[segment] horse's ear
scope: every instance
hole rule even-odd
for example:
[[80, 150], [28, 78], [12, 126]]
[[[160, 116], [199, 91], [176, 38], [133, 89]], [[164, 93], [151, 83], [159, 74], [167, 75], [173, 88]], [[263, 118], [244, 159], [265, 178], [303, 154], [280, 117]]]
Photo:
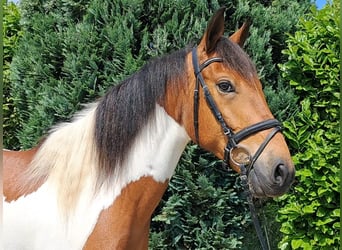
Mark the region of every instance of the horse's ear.
[[249, 28], [251, 24], [251, 20], [249, 18], [248, 20], [244, 22], [244, 23], [239, 30], [238, 30], [233, 34], [229, 37], [230, 40], [236, 43], [242, 48], [244, 44], [248, 37], [249, 33]]
[[217, 43], [224, 33], [224, 17], [225, 7], [221, 7], [214, 15], [212, 18], [211, 18], [205, 33], [200, 43], [200, 46], [203, 46], [206, 53], [209, 54], [215, 50]]

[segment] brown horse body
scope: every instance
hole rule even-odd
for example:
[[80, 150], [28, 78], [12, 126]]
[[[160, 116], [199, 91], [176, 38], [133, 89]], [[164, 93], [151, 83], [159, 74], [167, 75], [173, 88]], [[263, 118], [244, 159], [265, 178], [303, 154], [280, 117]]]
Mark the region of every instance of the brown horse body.
[[[130, 129], [131, 124], [118, 126], [136, 133], [118, 135], [127, 139], [127, 143], [118, 142], [122, 147], [110, 144], [116, 135], [110, 136], [105, 131], [116, 130], [109, 124], [114, 121], [127, 120], [124, 116], [109, 117], [107, 113], [116, 113], [121, 110], [109, 112], [104, 107], [120, 104], [113, 103], [113, 99], [120, 100], [120, 93], [133, 85], [141, 92], [143, 88], [135, 86], [135, 81], [140, 75], [135, 75], [126, 83], [113, 89], [111, 93], [117, 96], [111, 98], [110, 94], [98, 103], [91, 107], [72, 123], [59, 125], [38, 148], [22, 152], [4, 151], [3, 155], [4, 175], [4, 229], [5, 249], [147, 249], [150, 218], [161, 198], [173, 173], [182, 152], [190, 140], [195, 141], [193, 92], [196, 79], [193, 70], [191, 54], [187, 49], [176, 56], [165, 59], [174, 64], [178, 63], [177, 59], [183, 53], [182, 65], [183, 71], [173, 78], [165, 77], [167, 82], [161, 95], [154, 97], [156, 103], [137, 121], [139, 128]], [[197, 49], [198, 61], [203, 62], [213, 57], [222, 57], [224, 62], [210, 64], [202, 73], [211, 93], [227, 124], [236, 132], [253, 124], [274, 118], [268, 108], [254, 67], [248, 58], [236, 44], [242, 46], [249, 28], [245, 25], [228, 39], [222, 37], [224, 24], [222, 8], [212, 19]], [[269, 143], [258, 159], [249, 176], [249, 185], [252, 193], [256, 196], [278, 196], [286, 192], [294, 178], [294, 169], [288, 149], [283, 137], [279, 132]], [[199, 130], [201, 147], [215, 154], [218, 158], [223, 159], [227, 139], [204, 99], [201, 97], [199, 105]], [[250, 136], [239, 143], [251, 153], [255, 153], [267, 136], [270, 130], [265, 130]], [[142, 72], [155, 70], [160, 62], [156, 61], [156, 66], [145, 67]], [[239, 171], [238, 166], [231, 165], [235, 170]], [[151, 86], [152, 92], [159, 87]], [[115, 157], [115, 152], [119, 152], [120, 157]]]

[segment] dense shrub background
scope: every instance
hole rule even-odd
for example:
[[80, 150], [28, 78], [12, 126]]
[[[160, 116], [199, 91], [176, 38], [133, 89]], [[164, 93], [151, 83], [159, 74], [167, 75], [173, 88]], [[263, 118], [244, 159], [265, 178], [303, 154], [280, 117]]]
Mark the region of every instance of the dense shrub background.
[[312, 9], [312, 13], [301, 19], [298, 25], [298, 31], [288, 39], [288, 48], [284, 52], [289, 61], [281, 66], [284, 78], [295, 88], [295, 93], [299, 97], [301, 110], [285, 124], [286, 128], [285, 133], [290, 142], [297, 170], [297, 182], [292, 192], [281, 200], [284, 206], [279, 212], [278, 220], [282, 223], [281, 230], [284, 236], [279, 245], [279, 249], [340, 249], [340, 181], [339, 177], [340, 141], [339, 109], [340, 99], [340, 34], [339, 30], [340, 24], [340, 1], [335, 0], [332, 5], [328, 5], [321, 10]]
[[248, 209], [245, 202], [245, 198], [237, 177], [233, 172], [227, 172], [215, 158], [211, 154], [203, 152], [196, 146], [193, 145], [186, 148], [178, 167], [177, 173], [171, 180], [169, 188], [162, 201], [155, 213], [156, 215], [152, 220], [150, 240], [150, 249], [165, 249], [166, 245], [170, 249], [238, 249], [242, 247], [242, 241], [246, 235], [245, 232], [250, 226], [250, 221]]
[[246, 48], [258, 67], [272, 109], [282, 121], [297, 108], [293, 105], [294, 96], [290, 89], [280, 82], [279, 70], [275, 65], [284, 62], [281, 51], [285, 46], [285, 32], [293, 33], [298, 19], [308, 8], [309, 0], [288, 1], [282, 0], [272, 2], [251, 0], [247, 1], [163, 1], [122, 0], [116, 1], [84, 0], [80, 1], [22, 0], [20, 6], [22, 13], [21, 23], [24, 33], [11, 66], [11, 90], [7, 97], [13, 100], [15, 109], [20, 110], [19, 116], [10, 127], [5, 128], [5, 133], [16, 127], [12, 137], [20, 143], [4, 144], [9, 148], [31, 148], [49, 128], [58, 121], [65, 121], [81, 108], [80, 104], [92, 101], [99, 95], [103, 94], [109, 86], [115, 84], [135, 71], [151, 58], [191, 44], [197, 43], [206, 27], [208, 19], [214, 11], [223, 5], [227, 5], [227, 34], [231, 33], [239, 27], [248, 15], [254, 20], [250, 38], [247, 43]]
[[18, 7], [13, 3], [8, 3], [4, 0], [2, 0], [3, 14], [3, 79], [3, 118], [3, 128], [4, 132], [3, 136], [4, 140], [4, 145], [13, 149], [17, 147], [19, 143], [17, 137], [15, 136], [16, 130], [16, 126], [18, 123], [18, 110], [14, 107], [13, 103], [13, 99], [10, 94], [11, 90], [10, 77], [10, 66], [15, 51], [17, 47], [18, 41], [22, 33], [20, 25], [20, 15]]
[[[82, 103], [91, 102], [104, 93], [107, 89], [140, 68], [149, 58], [161, 55], [189, 44], [197, 44], [212, 13], [222, 5], [227, 5], [227, 35], [236, 30], [247, 16], [252, 17], [251, 35], [246, 45], [246, 49], [256, 64], [263, 83], [271, 108], [280, 120], [285, 120], [296, 111], [296, 98], [293, 92], [280, 78], [278, 63], [284, 63], [287, 59], [280, 51], [286, 47], [285, 33], [294, 33], [298, 19], [308, 8], [310, 0], [289, 1], [285, 0], [271, 1], [244, 0], [224, 1], [175, 1], [161, 0], [157, 1], [133, 0], [110, 1], [104, 0], [56, 1], [52, 0], [22, 0], [20, 5], [21, 15], [20, 23], [23, 34], [15, 53], [10, 69], [11, 73], [8, 92], [4, 96], [11, 101], [13, 110], [18, 110], [16, 117], [10, 117], [11, 111], [4, 115], [9, 125], [4, 130], [9, 139], [4, 142], [7, 148], [29, 148], [36, 144], [40, 137], [56, 122], [69, 120], [72, 115], [82, 107]], [[249, 220], [249, 213], [239, 187], [238, 175], [222, 171], [219, 161], [210, 154], [204, 152], [196, 146], [190, 145], [183, 155], [169, 188], [156, 212], [152, 222], [150, 241], [150, 248], [157, 249], [168, 247], [184, 249], [227, 249], [246, 248], [245, 241], [252, 242], [248, 249], [255, 249], [258, 244]], [[277, 245], [276, 241], [271, 239], [271, 243]]]

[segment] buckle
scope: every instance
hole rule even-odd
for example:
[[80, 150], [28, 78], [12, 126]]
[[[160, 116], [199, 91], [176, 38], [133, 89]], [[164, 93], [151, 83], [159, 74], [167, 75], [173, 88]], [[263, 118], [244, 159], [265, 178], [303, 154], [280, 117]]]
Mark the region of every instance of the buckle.
[[243, 166], [248, 166], [250, 165], [252, 161], [252, 157], [248, 150], [244, 147], [237, 145], [229, 150], [229, 158], [230, 164], [233, 164], [240, 167], [240, 168]]

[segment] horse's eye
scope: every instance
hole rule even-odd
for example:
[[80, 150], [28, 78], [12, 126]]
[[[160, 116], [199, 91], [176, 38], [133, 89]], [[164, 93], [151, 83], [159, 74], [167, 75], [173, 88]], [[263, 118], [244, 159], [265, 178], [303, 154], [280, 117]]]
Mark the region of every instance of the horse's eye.
[[233, 85], [230, 81], [221, 81], [223, 82], [219, 82], [217, 85], [220, 91], [224, 93], [230, 93], [235, 91], [235, 89]]

